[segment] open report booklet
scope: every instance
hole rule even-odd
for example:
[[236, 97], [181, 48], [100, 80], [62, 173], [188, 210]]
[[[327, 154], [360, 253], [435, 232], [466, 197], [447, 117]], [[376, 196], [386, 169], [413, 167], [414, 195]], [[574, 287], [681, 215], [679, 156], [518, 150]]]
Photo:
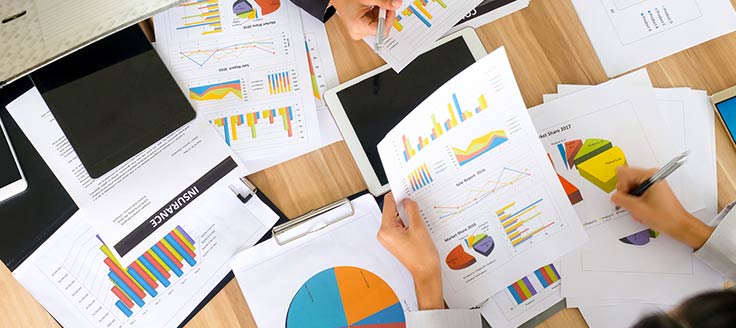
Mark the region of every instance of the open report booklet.
[[7, 106], [9, 112], [80, 209], [54, 233], [13, 272], [14, 277], [65, 327], [171, 327], [180, 325], [230, 272], [229, 262], [236, 253], [255, 244], [277, 221], [278, 215], [257, 197], [243, 201], [250, 191], [241, 179], [248, 173], [210, 125], [200, 117], [188, 123], [98, 179], [90, 178], [39, 93], [34, 87]]
[[469, 308], [485, 302], [489, 296], [506, 288], [522, 277], [553, 262], [587, 241], [587, 236], [552, 167], [529, 116], [512, 72], [505, 50], [501, 47], [443, 85], [399, 123], [377, 146], [397, 203], [406, 198], [416, 201], [439, 252], [442, 265], [444, 296], [450, 308]]

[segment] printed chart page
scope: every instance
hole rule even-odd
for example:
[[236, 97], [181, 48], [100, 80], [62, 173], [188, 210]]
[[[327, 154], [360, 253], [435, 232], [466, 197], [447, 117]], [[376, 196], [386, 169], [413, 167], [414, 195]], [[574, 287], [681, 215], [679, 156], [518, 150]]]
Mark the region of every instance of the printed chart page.
[[[234, 155], [221, 141], [214, 130], [199, 117], [162, 139], [100, 178], [91, 179], [37, 90], [33, 88], [8, 105], [8, 110], [45, 161], [80, 208], [89, 210], [92, 214], [84, 217], [119, 260], [126, 265], [134, 261], [137, 256], [163, 237], [183, 221], [200, 220], [207, 221], [239, 214], [243, 207], [232, 189], [242, 185], [240, 178], [249, 173], [234, 159]], [[257, 236], [253, 243], [268, 230], [277, 219], [252, 215], [243, 220], [252, 220], [255, 227], [250, 233]], [[229, 206], [223, 206], [222, 201], [230, 201]]]
[[563, 258], [562, 265], [565, 276], [562, 292], [564, 297], [583, 298], [586, 305], [605, 304], [607, 299], [625, 299], [641, 303], [667, 304], [675, 305], [687, 298], [708, 290], [721, 289], [724, 279], [712, 269], [693, 256], [692, 249], [658, 232], [646, 229], [626, 237], [620, 238], [606, 229], [596, 228], [590, 230], [590, 243]]
[[561, 291], [561, 275], [556, 267], [560, 267], [559, 261], [540, 268], [518, 280], [501, 291], [492, 296], [486, 304], [481, 307], [481, 313], [493, 328], [513, 328], [518, 327], [545, 311], [562, 300]]
[[[714, 132], [709, 133], [713, 128], [713, 111], [708, 104], [703, 110], [702, 101], [703, 92], [684, 88], [654, 89], [657, 102], [657, 108], [666, 125], [671, 132], [669, 137], [670, 143], [677, 154], [689, 150], [691, 160], [682, 168], [668, 177], [668, 182], [682, 204], [691, 213], [699, 211], [710, 206], [717, 207], [717, 189], [717, 179], [716, 174]], [[587, 88], [590, 86], [570, 85], [557, 85], [561, 96], [567, 95]]]
[[93, 214], [83, 208], [70, 219], [13, 272], [14, 277], [29, 291], [63, 327], [178, 327], [230, 271], [229, 262], [237, 252], [254, 244], [268, 228], [254, 218], [254, 213], [261, 213], [260, 220], [273, 222], [276, 218], [266, 205], [254, 197], [247, 207], [239, 203], [235, 204], [224, 198], [212, 205], [230, 208], [228, 215], [191, 217], [180, 221], [162, 238], [136, 254], [137, 258], [128, 265], [120, 263], [111, 252], [111, 245], [103, 243], [85, 217]]
[[154, 17], [158, 52], [196, 110], [206, 118], [218, 131], [222, 138], [254, 172], [277, 163], [262, 160], [280, 154], [300, 155], [320, 143], [319, 128], [301, 19], [300, 10], [289, 1], [269, 0], [244, 1], [189, 0]]
[[595, 50], [608, 76], [613, 77], [633, 69], [736, 30], [736, 14], [730, 0], [572, 0], [574, 5]]
[[554, 172], [528, 115], [513, 75], [505, 50], [501, 47], [452, 79], [428, 98], [391, 131], [379, 144], [378, 149], [397, 202], [407, 197], [417, 202], [443, 261], [444, 294], [449, 307], [469, 308], [478, 304], [523, 276], [555, 260], [586, 241], [587, 237]]
[[[304, 148], [303, 153], [310, 152], [342, 140], [342, 136], [323, 97], [325, 90], [340, 85], [333, 56], [324, 23], [305, 12], [301, 11], [302, 24], [304, 28], [304, 37], [310, 71], [311, 88], [316, 107], [320, 133], [320, 142], [310, 148]], [[248, 160], [249, 167], [268, 167], [293, 159], [302, 153], [291, 152], [256, 160]]]
[[405, 0], [402, 5], [396, 12], [396, 20], [390, 29], [389, 36], [383, 40], [383, 46], [376, 50], [374, 36], [365, 37], [364, 41], [380, 55], [397, 73], [404, 68], [422, 53], [432, 48], [435, 42], [449, 31], [457, 23], [475, 8], [482, 0], [451, 1], [443, 0]]
[[[352, 201], [353, 215], [314, 232], [281, 245], [273, 238], [264, 242], [237, 255], [232, 264], [233, 270], [258, 327], [405, 327], [405, 313], [417, 309], [415, 293], [411, 275], [389, 252], [380, 245], [376, 237], [381, 221], [381, 212], [372, 196], [366, 195]], [[328, 213], [310, 220], [319, 220], [330, 217]], [[302, 224], [312, 224], [308, 221]]]
[[635, 222], [624, 209], [616, 210], [609, 198], [617, 183], [616, 167], [626, 165], [637, 167], [659, 167], [674, 157], [675, 152], [668, 138], [670, 133], [658, 111], [654, 90], [645, 69], [530, 109], [530, 114], [539, 134], [539, 138], [546, 149], [548, 160], [553, 163], [559, 182], [563, 186], [568, 200], [574, 207], [583, 225], [588, 229], [604, 224], [621, 237], [643, 230], [643, 226]]

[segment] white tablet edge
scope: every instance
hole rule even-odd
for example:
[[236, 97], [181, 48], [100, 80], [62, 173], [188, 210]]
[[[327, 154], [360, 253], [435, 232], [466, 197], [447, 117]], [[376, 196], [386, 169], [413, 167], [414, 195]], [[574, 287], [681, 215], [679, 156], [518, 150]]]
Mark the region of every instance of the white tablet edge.
[[[343, 90], [385, 71], [391, 69], [389, 65], [385, 65], [357, 77], [325, 92], [324, 98], [341, 133], [350, 151], [367, 186], [370, 193], [375, 196], [379, 196], [390, 191], [390, 186], [381, 184], [363, 148], [337, 95], [338, 92]], [[487, 51], [473, 28], [469, 27], [460, 30], [437, 41], [431, 50], [438, 46], [460, 37], [464, 40], [476, 62], [487, 55]]]

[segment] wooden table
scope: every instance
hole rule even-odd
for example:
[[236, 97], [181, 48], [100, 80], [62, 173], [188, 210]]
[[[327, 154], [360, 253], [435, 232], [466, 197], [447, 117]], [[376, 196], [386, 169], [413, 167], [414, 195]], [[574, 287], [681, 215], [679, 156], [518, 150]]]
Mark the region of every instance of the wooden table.
[[[489, 52], [501, 46], [506, 47], [518, 83], [527, 106], [531, 107], [542, 103], [542, 94], [555, 93], [557, 84], [598, 84], [608, 80], [570, 1], [566, 0], [533, 0], [529, 8], [478, 29], [478, 34]], [[345, 144], [341, 142], [251, 176], [252, 181], [291, 218], [300, 214], [355, 193], [366, 188]], [[656, 87], [688, 87], [705, 90], [711, 94], [736, 84], [736, 33], [732, 33], [648, 65], [649, 74]], [[0, 326], [14, 327], [25, 326], [39, 327], [56, 326], [55, 321], [13, 278], [5, 266], [0, 266]], [[326, 24], [337, 66], [340, 81], [346, 81], [383, 64], [382, 60], [369, 50], [364, 43], [350, 40], [342, 23], [336, 18]], [[256, 327], [236, 281], [232, 281], [208, 303], [189, 324], [190, 327], [240, 326]], [[719, 208], [736, 198], [736, 151], [732, 146], [724, 129], [716, 123]], [[540, 327], [586, 327], [585, 322], [577, 309], [566, 309], [544, 322]], [[300, 188], [285, 188], [290, 185]], [[731, 1], [736, 8], [736, 0]]]

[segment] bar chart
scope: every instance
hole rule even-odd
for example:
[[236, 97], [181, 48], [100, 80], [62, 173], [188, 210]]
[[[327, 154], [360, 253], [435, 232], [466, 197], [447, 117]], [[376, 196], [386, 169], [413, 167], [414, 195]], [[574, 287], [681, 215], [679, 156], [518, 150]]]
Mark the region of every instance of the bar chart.
[[294, 136], [293, 122], [294, 120], [294, 112], [291, 106], [277, 108], [264, 110], [260, 111], [217, 118], [211, 121], [212, 124], [220, 128], [219, 130], [223, 136], [227, 144], [232, 146], [235, 141], [242, 140], [238, 131], [241, 126], [247, 128], [249, 133], [245, 134], [251, 139], [257, 139], [260, 135], [257, 133], [259, 125], [280, 125], [283, 129], [285, 136], [290, 138]]
[[536, 295], [543, 290], [551, 286], [560, 280], [560, 276], [553, 264], [549, 264], [536, 270], [531, 274], [517, 281], [513, 285], [508, 286], [506, 290], [517, 305], [520, 305]]
[[[403, 9], [397, 16], [393, 24], [394, 29], [398, 32], [402, 32], [403, 28], [402, 20], [412, 16], [419, 20], [424, 25], [428, 28], [432, 26], [431, 22], [434, 17], [430, 12], [427, 7], [431, 0], [428, 0], [415, 0], [412, 4]], [[430, 2], [438, 4], [435, 9], [446, 9], [447, 5], [441, 0], [432, 0]]]
[[180, 21], [180, 26], [176, 27], [176, 30], [193, 30], [202, 35], [207, 35], [222, 32], [221, 16], [219, 6], [219, 0], [195, 0], [191, 1], [187, 1], [177, 6], [185, 9]]
[[438, 121], [435, 114], [431, 114], [431, 128], [428, 129], [427, 135], [411, 138], [406, 135], [402, 135], [402, 144], [404, 148], [403, 153], [404, 160], [408, 162], [413, 157], [420, 151], [434, 141], [438, 139], [444, 134], [448, 132], [458, 125], [471, 119], [474, 115], [486, 110], [488, 106], [485, 95], [481, 94], [477, 99], [477, 105], [470, 110], [464, 110], [458, 99], [457, 94], [453, 94], [451, 101], [447, 103], [448, 115], [446, 120]]
[[411, 187], [412, 191], [417, 191], [429, 185], [433, 180], [433, 178], [426, 163], [424, 163], [417, 168], [408, 176], [407, 175], [407, 180]]
[[287, 93], [292, 91], [292, 79], [290, 75], [289, 71], [279, 71], [281, 72], [269, 73], [267, 76], [269, 88], [269, 94], [273, 95]]
[[543, 232], [554, 225], [555, 221], [545, 222], [544, 212], [542, 210], [543, 198], [540, 198], [530, 203], [521, 203], [516, 201], [509, 203], [498, 210], [495, 213], [508, 239], [513, 247], [517, 247], [531, 240], [538, 234]]
[[172, 276], [181, 277], [188, 268], [183, 267], [185, 262], [189, 268], [196, 266], [195, 242], [182, 227], [178, 226], [127, 267], [122, 266], [104, 243], [100, 246], [100, 250], [105, 254], [104, 264], [109, 268], [108, 276], [113, 285], [110, 291], [118, 298], [114, 305], [127, 317], [132, 316], [136, 307], [141, 308], [145, 306], [148, 298], [155, 298], [164, 288], [169, 287]]

